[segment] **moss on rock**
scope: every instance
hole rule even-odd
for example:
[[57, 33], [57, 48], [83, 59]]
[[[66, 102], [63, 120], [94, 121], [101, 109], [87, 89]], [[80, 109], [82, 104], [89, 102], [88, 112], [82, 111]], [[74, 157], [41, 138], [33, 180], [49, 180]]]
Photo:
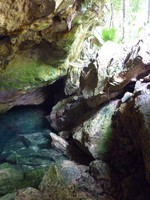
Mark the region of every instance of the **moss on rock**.
[[25, 188], [28, 187], [33, 187], [37, 188], [39, 185], [42, 179], [47, 168], [45, 167], [33, 169], [22, 169], [21, 167], [7, 163], [4, 163], [0, 165], [0, 196], [16, 191], [19, 189]]
[[[66, 74], [65, 66], [63, 69], [61, 65], [65, 59], [65, 52], [63, 53], [56, 49], [52, 49], [46, 42], [44, 51], [44, 44], [30, 50], [19, 51], [18, 53], [11, 61], [4, 72], [0, 75], [0, 91], [2, 91], [14, 89], [19, 90], [33, 88], [44, 85], [49, 83], [50, 84]], [[57, 56], [57, 61], [56, 59]]]

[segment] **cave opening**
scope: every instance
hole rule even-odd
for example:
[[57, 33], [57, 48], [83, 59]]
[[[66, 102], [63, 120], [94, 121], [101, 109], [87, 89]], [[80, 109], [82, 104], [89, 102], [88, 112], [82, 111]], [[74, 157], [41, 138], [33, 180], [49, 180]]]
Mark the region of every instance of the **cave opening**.
[[72, 1], [68, 0], [63, 1], [51, 0], [33, 0], [30, 4], [28, 0], [20, 1], [14, 0], [10, 3], [6, 0], [1, 7], [0, 28], [0, 114], [0, 130], [0, 200], [6, 199], [17, 200], [29, 199], [46, 200], [149, 200], [150, 194], [150, 156], [149, 152], [150, 146], [150, 51], [150, 36], [149, 32], [150, 18], [150, 0], [137, 0], [133, 1], [123, 0], [118, 1], [104, 0], [76, 0]]

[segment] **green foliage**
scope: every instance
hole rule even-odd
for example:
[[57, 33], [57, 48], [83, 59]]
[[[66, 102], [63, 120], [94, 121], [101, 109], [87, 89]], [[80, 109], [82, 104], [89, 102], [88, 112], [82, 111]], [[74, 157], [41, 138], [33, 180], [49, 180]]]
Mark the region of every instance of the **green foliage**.
[[138, 12], [139, 11], [141, 7], [141, 2], [142, 4], [143, 0], [136, 0], [132, 1], [134, 0], [130, 0], [130, 7], [131, 7], [133, 12]]
[[104, 28], [103, 30], [102, 28], [101, 36], [104, 42], [110, 41], [114, 41], [116, 38], [116, 30], [117, 29], [113, 28], [108, 29], [110, 28]]
[[121, 9], [122, 5], [122, 0], [112, 0], [114, 1], [111, 0], [110, 3], [112, 3], [115, 10], [118, 11]]

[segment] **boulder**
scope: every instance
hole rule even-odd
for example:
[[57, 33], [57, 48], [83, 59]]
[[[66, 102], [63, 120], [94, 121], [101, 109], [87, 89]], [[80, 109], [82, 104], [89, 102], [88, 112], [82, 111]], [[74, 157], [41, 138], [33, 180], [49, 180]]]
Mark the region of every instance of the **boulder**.
[[[49, 169], [46, 173], [39, 187], [38, 191], [33, 188], [27, 188], [23, 190], [19, 190], [19, 191], [16, 196], [16, 200], [23, 200], [23, 197], [29, 199], [39, 199], [42, 197], [43, 200], [63, 199], [70, 200], [76, 200], [80, 199], [87, 200], [87, 199], [91, 200], [102, 199], [107, 200], [105, 199], [114, 200], [112, 194], [108, 193], [104, 187], [104, 185], [107, 185], [107, 190], [109, 184], [103, 182], [102, 184], [99, 182], [95, 181], [93, 177], [89, 174], [89, 167], [82, 165], [76, 164], [75, 162], [71, 161], [64, 161], [60, 163], [58, 164], [60, 165], [51, 165]], [[106, 177], [106, 173], [101, 172], [102, 177]]]
[[44, 200], [46, 200], [50, 198], [48, 197], [52, 197], [49, 199], [66, 199], [70, 200], [83, 199], [96, 199], [94, 198], [89, 198], [93, 196], [92, 195], [84, 193], [83, 194], [77, 191], [76, 186], [77, 183], [80, 178], [87, 168], [88, 167], [81, 166], [71, 161], [63, 161], [60, 166], [56, 166], [56, 165], [51, 166], [49, 170], [45, 175], [39, 187], [39, 189], [41, 192]]
[[19, 190], [16, 195], [15, 200], [21, 200], [25, 199], [32, 200], [40, 200], [42, 198], [41, 193], [36, 189], [31, 187], [27, 187], [29, 188]]
[[69, 130], [75, 126], [76, 126], [77, 123], [81, 116], [83, 116], [83, 113], [86, 113], [88, 110], [88, 108], [85, 102], [82, 97], [78, 96], [72, 96], [68, 98], [58, 102], [52, 109], [52, 110], [50, 114], [50, 123], [51, 127], [53, 127], [56, 131]]
[[100, 109], [87, 120], [84, 122], [79, 126], [73, 129], [72, 134], [73, 134], [73, 138], [77, 145], [82, 149], [89, 154], [90, 154], [95, 158], [102, 158], [109, 148], [110, 145], [109, 144], [111, 137], [111, 118], [116, 108], [117, 101], [113, 101], [102, 107]]
[[90, 170], [90, 172], [91, 176], [95, 178], [97, 180], [109, 180], [109, 181], [111, 180], [110, 171], [110, 170], [107, 164], [101, 160], [96, 160], [92, 162], [91, 162], [89, 166]]
[[65, 153], [67, 150], [67, 148], [69, 144], [68, 142], [59, 136], [52, 132], [50, 132], [50, 136], [52, 140], [52, 145], [53, 145], [58, 149]]

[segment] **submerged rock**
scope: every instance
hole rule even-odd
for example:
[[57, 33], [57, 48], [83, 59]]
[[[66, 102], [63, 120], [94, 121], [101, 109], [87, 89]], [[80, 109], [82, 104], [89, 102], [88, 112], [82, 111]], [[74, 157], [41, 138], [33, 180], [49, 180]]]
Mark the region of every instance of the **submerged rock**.
[[18, 135], [13, 139], [7, 142], [7, 143], [3, 148], [2, 152], [1, 153], [1, 160], [5, 160], [7, 162], [14, 164], [20, 165], [25, 167], [29, 166], [32, 168], [39, 168], [39, 167], [43, 168], [48, 166], [52, 163], [56, 162], [60, 160], [66, 159], [66, 158], [63, 154], [58, 151], [51, 148], [50, 139], [44, 137], [44, 135], [41, 131], [37, 133], [33, 133], [28, 135]]
[[[44, 174], [49, 167], [52, 163], [58, 163], [68, 159], [67, 157], [63, 155], [63, 153], [58, 150], [51, 147], [50, 141], [50, 137], [46, 138], [42, 132], [39, 132], [35, 133], [18, 135], [12, 139], [8, 141], [6, 145], [4, 145], [0, 155], [1, 162], [7, 162], [6, 167], [6, 171], [4, 165], [4, 169], [0, 170], [1, 175], [0, 186], [0, 195], [3, 195], [21, 188], [29, 187], [38, 187], [41, 181]], [[8, 166], [12, 166], [12, 170], [7, 167]], [[0, 167], [1, 168], [4, 164], [1, 164]], [[19, 185], [18, 182], [22, 182]], [[5, 175], [6, 177], [3, 176]]]
[[30, 107], [20, 107], [13, 109], [6, 113], [0, 115], [0, 120], [1, 124], [0, 129], [0, 149], [2, 149], [6, 142], [14, 137], [19, 134], [20, 135], [28, 134], [36, 132], [43, 132], [47, 127], [48, 129], [48, 123], [45, 118], [45, 111], [40, 107], [32, 106]]
[[21, 167], [13, 165], [6, 163], [2, 163], [4, 164], [0, 164], [0, 196], [4, 195], [8, 193], [12, 192], [17, 189], [18, 185], [19, 185], [18, 183], [22, 181], [23, 181], [24, 177], [24, 174], [21, 168]]

